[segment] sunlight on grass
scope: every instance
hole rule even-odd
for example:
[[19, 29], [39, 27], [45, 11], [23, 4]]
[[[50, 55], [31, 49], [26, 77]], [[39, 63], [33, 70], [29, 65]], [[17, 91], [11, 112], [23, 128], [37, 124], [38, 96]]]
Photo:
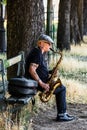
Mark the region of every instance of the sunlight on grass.
[[64, 57], [61, 63], [60, 68], [61, 69], [63, 69], [65, 71], [74, 71], [83, 70], [87, 71], [87, 62], [86, 61], [82, 62], [84, 61], [77, 61], [79, 60], [72, 57]]
[[68, 56], [70, 52], [70, 54], [75, 56], [76, 55], [83, 56], [87, 56], [87, 44], [82, 44], [80, 45], [74, 46], [73, 44], [71, 47], [71, 51], [67, 51], [66, 53]]
[[66, 87], [67, 93], [66, 92], [67, 96], [67, 101], [73, 103], [87, 103], [87, 97], [86, 99], [87, 93], [87, 88], [84, 82], [84, 84], [83, 84], [77, 80], [71, 79], [66, 80], [68, 79], [62, 79], [62, 80]]
[[82, 56], [86, 56], [87, 54], [87, 45], [85, 44], [84, 46], [83, 44], [80, 46], [72, 46], [71, 50], [71, 54], [77, 54]]
[[63, 52], [63, 59], [60, 66], [60, 76], [62, 80], [63, 84], [65, 84], [65, 85], [67, 89], [67, 100], [70, 102], [86, 103], [87, 103], [87, 80], [86, 82], [87, 76], [87, 45], [85, 44], [80, 45], [82, 46], [73, 46], [71, 47], [71, 51], [65, 52]]

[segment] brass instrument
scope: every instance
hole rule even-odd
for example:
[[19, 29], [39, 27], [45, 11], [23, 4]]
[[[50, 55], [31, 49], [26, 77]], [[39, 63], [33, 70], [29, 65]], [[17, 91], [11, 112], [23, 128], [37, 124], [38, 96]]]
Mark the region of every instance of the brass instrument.
[[47, 83], [49, 84], [50, 88], [48, 92], [44, 91], [45, 92], [41, 92], [39, 93], [40, 99], [41, 101], [45, 103], [46, 102], [48, 102], [54, 92], [56, 88], [62, 85], [61, 81], [58, 77], [55, 81], [55, 75], [58, 69], [60, 63], [62, 59], [62, 53], [60, 52], [55, 52], [52, 48], [51, 50], [55, 53], [61, 54], [60, 55], [60, 57], [55, 67], [54, 68], [52, 73], [50, 77], [48, 82]]

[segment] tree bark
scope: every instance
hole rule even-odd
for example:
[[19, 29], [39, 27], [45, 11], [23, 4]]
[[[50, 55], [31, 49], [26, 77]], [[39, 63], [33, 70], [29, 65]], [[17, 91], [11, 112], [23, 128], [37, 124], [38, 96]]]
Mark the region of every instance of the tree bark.
[[47, 23], [46, 28], [46, 34], [52, 37], [53, 38], [52, 32], [53, 34], [52, 30], [53, 32], [52, 28], [53, 24], [52, 26], [53, 22], [54, 18], [53, 19], [54, 15], [53, 17], [54, 14], [53, 9], [53, 0], [48, 0], [47, 3], [47, 20], [46, 25]]
[[58, 22], [59, 20], [58, 24], [57, 37], [57, 46], [60, 50], [67, 49], [65, 50], [70, 50], [70, 12], [71, 4], [71, 0], [60, 0], [59, 7], [59, 18]]
[[77, 8], [78, 6], [77, 14], [78, 12], [78, 23], [80, 34], [81, 40], [83, 40], [83, 0], [77, 0], [78, 4]]
[[83, 7], [83, 35], [87, 35], [87, 0], [84, 0]]
[[[8, 18], [7, 25], [7, 58], [10, 58], [18, 54], [20, 50], [21, 51], [24, 51], [26, 55], [32, 47], [36, 45], [36, 40], [39, 35], [43, 32], [44, 32], [44, 11], [43, 0], [32, 0], [34, 1], [28, 0], [13, 0], [15, 1], [8, 0], [7, 3], [7, 20]], [[9, 69], [8, 74], [11, 77], [15, 75], [15, 69], [10, 70]]]
[[80, 42], [83, 38], [83, 0], [71, 0], [71, 13], [70, 18], [71, 24], [71, 28], [69, 29], [71, 29], [70, 33], [71, 31], [70, 35], [71, 33], [70, 38], [71, 43], [75, 43], [75, 45], [78, 44], [80, 44]]

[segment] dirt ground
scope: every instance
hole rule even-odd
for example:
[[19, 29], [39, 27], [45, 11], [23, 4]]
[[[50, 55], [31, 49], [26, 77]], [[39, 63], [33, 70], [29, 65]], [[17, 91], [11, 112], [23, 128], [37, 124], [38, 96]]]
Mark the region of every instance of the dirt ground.
[[32, 118], [32, 130], [87, 130], [87, 104], [68, 104], [67, 107], [67, 111], [70, 115], [74, 115], [75, 116], [75, 120], [67, 122], [57, 122], [55, 121], [56, 113], [56, 107], [54, 106], [49, 108], [49, 107], [44, 109], [44, 111], [41, 107], [39, 110], [37, 114], [33, 116], [35, 117]]

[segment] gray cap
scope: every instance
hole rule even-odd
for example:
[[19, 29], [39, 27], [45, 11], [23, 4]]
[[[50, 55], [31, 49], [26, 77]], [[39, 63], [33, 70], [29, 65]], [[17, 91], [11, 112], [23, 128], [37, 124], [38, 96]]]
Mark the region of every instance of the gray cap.
[[41, 34], [38, 39], [38, 42], [40, 40], [47, 41], [49, 43], [53, 44], [54, 42], [50, 36], [43, 34]]

